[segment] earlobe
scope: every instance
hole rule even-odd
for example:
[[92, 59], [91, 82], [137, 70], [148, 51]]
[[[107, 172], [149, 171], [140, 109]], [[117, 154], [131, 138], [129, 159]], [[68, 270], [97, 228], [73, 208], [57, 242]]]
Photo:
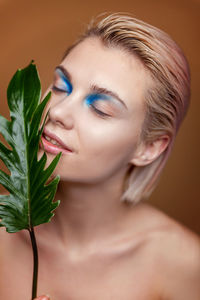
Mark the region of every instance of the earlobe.
[[169, 136], [165, 135], [161, 137], [152, 142], [147, 144], [143, 143], [139, 146], [133, 158], [130, 162], [130, 163], [135, 165], [136, 166], [144, 166], [149, 164], [155, 160], [164, 152], [168, 145], [170, 140]]

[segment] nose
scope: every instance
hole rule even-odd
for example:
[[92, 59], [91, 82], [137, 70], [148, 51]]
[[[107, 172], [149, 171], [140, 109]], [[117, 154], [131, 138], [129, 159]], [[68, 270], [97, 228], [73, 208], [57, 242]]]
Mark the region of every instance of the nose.
[[72, 129], [74, 126], [74, 117], [72, 111], [72, 109], [69, 104], [67, 104], [66, 100], [62, 100], [51, 106], [50, 107], [48, 115], [50, 121], [55, 124], [61, 127], [68, 129]]

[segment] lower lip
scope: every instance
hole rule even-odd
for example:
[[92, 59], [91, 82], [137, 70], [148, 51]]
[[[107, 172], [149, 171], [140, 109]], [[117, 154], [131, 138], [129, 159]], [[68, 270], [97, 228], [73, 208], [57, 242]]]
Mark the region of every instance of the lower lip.
[[42, 147], [45, 151], [56, 155], [60, 153], [61, 151], [64, 154], [68, 153], [67, 154], [72, 153], [72, 151], [70, 150], [68, 150], [64, 148], [59, 147], [56, 145], [55, 145], [48, 141], [42, 136], [41, 138], [42, 142], [41, 149]]

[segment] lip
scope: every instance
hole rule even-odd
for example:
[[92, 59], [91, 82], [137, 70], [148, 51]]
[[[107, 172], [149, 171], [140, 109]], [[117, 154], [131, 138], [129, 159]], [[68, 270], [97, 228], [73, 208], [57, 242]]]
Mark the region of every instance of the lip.
[[[44, 150], [50, 153], [55, 154], [59, 154], [61, 151], [64, 154], [68, 154], [73, 152], [73, 149], [68, 146], [64, 143], [63, 143], [61, 139], [53, 133], [49, 132], [45, 127], [41, 138], [43, 146]], [[51, 143], [51, 142], [46, 139], [45, 139], [44, 135], [47, 136], [52, 139], [56, 141], [59, 145], [60, 146]]]

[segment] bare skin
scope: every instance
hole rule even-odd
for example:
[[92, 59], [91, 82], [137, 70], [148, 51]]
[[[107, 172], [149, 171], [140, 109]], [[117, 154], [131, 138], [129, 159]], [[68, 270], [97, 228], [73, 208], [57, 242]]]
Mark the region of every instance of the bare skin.
[[[56, 71], [52, 89], [52, 97], [50, 105], [49, 118], [45, 127], [44, 146], [47, 153], [49, 163], [55, 155], [57, 145], [50, 140], [53, 134], [74, 151], [64, 153], [55, 171], [62, 178], [55, 198], [62, 201], [51, 223], [38, 226], [36, 232], [38, 242], [40, 262], [38, 295], [50, 295], [52, 300], [179, 300], [200, 300], [200, 244], [199, 237], [158, 210], [145, 203], [140, 203], [132, 207], [120, 202], [126, 172], [131, 164], [140, 166], [150, 163], [167, 147], [168, 139], [165, 135], [150, 145], [138, 142], [145, 115], [144, 104], [144, 90], [150, 83], [149, 77], [142, 64], [134, 57], [118, 49], [106, 48], [96, 39], [88, 39], [72, 50], [60, 65], [71, 74], [71, 90], [59, 69]], [[25, 300], [30, 298], [32, 275], [32, 255], [28, 233], [24, 231], [16, 234], [8, 234], [3, 230], [0, 230], [0, 299]], [[125, 103], [116, 99], [99, 98], [94, 107], [109, 115], [103, 117], [97, 114], [87, 98], [98, 86], [113, 90]]]
[[47, 296], [43, 295], [41, 296], [34, 299], [36, 300], [47, 300], [51, 299]]
[[[161, 212], [147, 204], [138, 204], [127, 216], [128, 218], [122, 232], [118, 230], [105, 240], [97, 241], [93, 244], [76, 247], [65, 244], [51, 231], [50, 224], [37, 227], [37, 235], [39, 247], [40, 262], [39, 277], [39, 287], [38, 294], [49, 294], [52, 300], [76, 299], [85, 300], [120, 299], [155, 300], [174, 300], [199, 299], [198, 282], [199, 278], [195, 272], [199, 270], [200, 242], [197, 236]], [[1, 230], [1, 265], [0, 298], [12, 300], [16, 299], [27, 300], [30, 294], [31, 289], [32, 257], [28, 233], [7, 234]]]

